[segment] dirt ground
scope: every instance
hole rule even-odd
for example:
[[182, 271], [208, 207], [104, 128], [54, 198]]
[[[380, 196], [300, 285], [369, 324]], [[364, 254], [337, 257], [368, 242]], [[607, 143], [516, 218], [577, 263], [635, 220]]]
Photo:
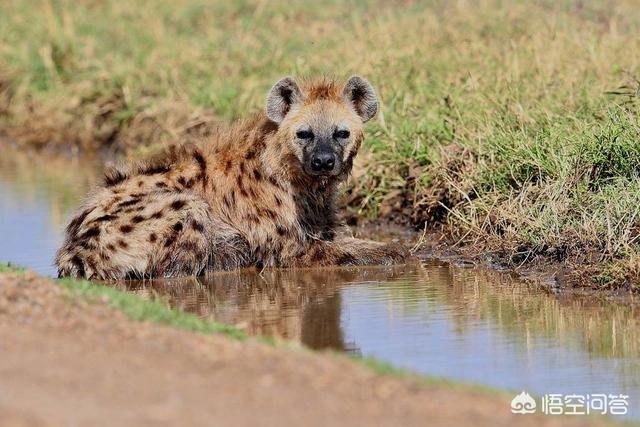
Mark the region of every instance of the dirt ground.
[[588, 419], [511, 415], [508, 396], [446, 385], [423, 385], [413, 380], [378, 374], [345, 358], [263, 344], [251, 339], [242, 342], [220, 335], [206, 336], [159, 325], [131, 321], [105, 304], [72, 300], [53, 282], [31, 274], [0, 274], [0, 426], [80, 425], [117, 425], [300, 426], [438, 426], [583, 425]]

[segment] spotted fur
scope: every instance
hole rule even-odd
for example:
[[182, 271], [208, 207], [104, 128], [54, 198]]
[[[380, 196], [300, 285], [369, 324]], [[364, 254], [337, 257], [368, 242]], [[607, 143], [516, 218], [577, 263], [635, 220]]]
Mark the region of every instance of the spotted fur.
[[[112, 169], [106, 173], [104, 183], [91, 194], [67, 228], [65, 241], [55, 258], [59, 275], [100, 279], [116, 279], [197, 275], [209, 270], [227, 270], [253, 266], [264, 267], [385, 264], [401, 263], [407, 255], [406, 248], [347, 237], [337, 220], [336, 207], [339, 186], [350, 173], [354, 158], [363, 140], [363, 123], [372, 116], [377, 108], [375, 93], [366, 80], [354, 76], [344, 87], [328, 79], [308, 81], [299, 86], [292, 78], [285, 78], [276, 84], [268, 96], [266, 112], [244, 121], [218, 129], [210, 139], [197, 146], [175, 148], [151, 161]], [[326, 176], [309, 175], [305, 163], [306, 149], [295, 136], [300, 126], [313, 127], [318, 134], [330, 135], [336, 125], [349, 128], [350, 138], [331, 143], [340, 166]]]

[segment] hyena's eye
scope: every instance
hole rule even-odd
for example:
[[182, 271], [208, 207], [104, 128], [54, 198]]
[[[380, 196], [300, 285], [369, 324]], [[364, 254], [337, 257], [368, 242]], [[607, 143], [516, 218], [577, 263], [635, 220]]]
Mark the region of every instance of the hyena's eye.
[[336, 130], [334, 137], [337, 139], [345, 139], [349, 137], [350, 135], [350, 134], [349, 130]]
[[296, 135], [298, 139], [308, 140], [313, 139], [314, 135], [311, 131], [307, 130], [299, 130], [301, 131], [297, 131]]

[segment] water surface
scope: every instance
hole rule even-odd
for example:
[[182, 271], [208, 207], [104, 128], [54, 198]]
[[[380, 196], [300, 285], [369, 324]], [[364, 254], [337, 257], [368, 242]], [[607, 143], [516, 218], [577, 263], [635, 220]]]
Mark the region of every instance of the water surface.
[[[122, 283], [117, 285], [145, 297], [159, 299], [176, 308], [241, 328], [251, 334], [261, 334], [293, 340], [315, 349], [330, 349], [377, 358], [419, 373], [538, 394], [553, 393], [572, 394], [605, 393], [630, 395], [630, 410], [634, 417], [640, 417], [640, 314], [634, 304], [619, 304], [590, 298], [550, 296], [521, 282], [506, 274], [477, 269], [455, 267], [444, 263], [426, 261], [402, 267], [342, 268], [307, 270], [268, 270], [261, 273], [248, 271], [211, 274], [206, 277]], [[43, 160], [15, 153], [0, 158], [0, 261], [10, 261], [48, 275], [54, 275], [53, 256], [62, 239], [62, 231], [72, 212], [100, 171], [100, 166], [91, 162]]]

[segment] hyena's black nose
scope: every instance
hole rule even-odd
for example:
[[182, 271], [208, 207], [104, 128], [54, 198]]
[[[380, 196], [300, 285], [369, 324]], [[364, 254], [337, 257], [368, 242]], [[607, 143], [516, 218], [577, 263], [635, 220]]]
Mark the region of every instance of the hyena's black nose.
[[333, 170], [335, 163], [335, 157], [333, 153], [329, 152], [320, 152], [322, 153], [315, 154], [312, 159], [311, 164], [312, 169], [314, 172], [329, 171]]

